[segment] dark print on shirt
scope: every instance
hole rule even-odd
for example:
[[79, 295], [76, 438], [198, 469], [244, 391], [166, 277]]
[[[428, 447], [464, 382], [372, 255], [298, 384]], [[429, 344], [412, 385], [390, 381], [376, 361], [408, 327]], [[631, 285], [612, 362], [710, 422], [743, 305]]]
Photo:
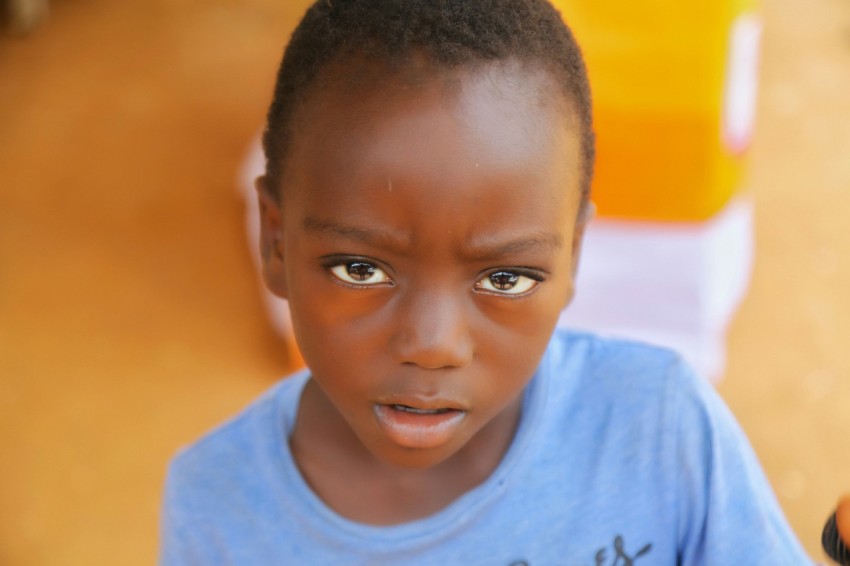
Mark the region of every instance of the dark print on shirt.
[[[621, 535], [617, 535], [614, 540], [612, 547], [599, 549], [595, 555], [595, 561], [594, 566], [634, 566], [639, 558], [643, 557], [648, 554], [652, 548], [652, 544], [647, 544], [635, 553], [631, 554], [626, 551], [624, 539]], [[532, 566], [526, 561], [520, 560], [511, 563], [509, 566]]]
[[[651, 551], [652, 544], [647, 544], [635, 553], [631, 554], [626, 551], [624, 539], [621, 535], [617, 535], [614, 540], [613, 545], [613, 549], [603, 548], [598, 551], [595, 556], [595, 566], [634, 566], [638, 558], [645, 556]], [[609, 550], [613, 550], [613, 554], [609, 554]]]

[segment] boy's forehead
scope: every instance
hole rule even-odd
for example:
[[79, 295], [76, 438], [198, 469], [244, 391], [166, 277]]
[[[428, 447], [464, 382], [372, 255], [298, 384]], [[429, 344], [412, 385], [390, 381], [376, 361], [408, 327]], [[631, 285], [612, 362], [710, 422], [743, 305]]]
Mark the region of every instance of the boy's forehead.
[[[434, 130], [433, 120], [449, 117], [458, 133], [475, 133], [477, 145], [500, 146], [502, 159], [520, 152], [547, 153], [553, 149], [566, 151], [561, 162], [577, 170], [582, 166], [580, 160], [574, 158], [580, 144], [580, 124], [572, 103], [548, 71], [540, 67], [515, 60], [488, 62], [452, 68], [441, 67], [421, 58], [414, 58], [409, 66], [399, 67], [361, 58], [346, 58], [333, 63], [301, 106], [293, 122], [293, 133], [286, 170], [296, 174], [304, 159], [350, 140], [374, 140], [376, 133], [404, 136], [411, 130]], [[349, 159], [356, 160], [359, 153], [352, 151]], [[425, 143], [432, 140], [422, 138], [414, 141]], [[476, 147], [468, 147], [472, 154]]]
[[552, 100], [548, 74], [514, 65], [482, 67], [461, 73], [433, 75], [426, 81], [412, 83], [407, 81], [364, 84], [359, 90], [323, 89], [303, 108], [283, 176], [282, 199], [285, 231], [297, 242], [353, 242], [405, 258], [418, 257], [438, 265], [454, 259], [520, 257], [539, 262], [542, 254], [558, 255], [570, 248], [581, 199], [581, 138], [575, 117], [564, 112], [561, 100]]

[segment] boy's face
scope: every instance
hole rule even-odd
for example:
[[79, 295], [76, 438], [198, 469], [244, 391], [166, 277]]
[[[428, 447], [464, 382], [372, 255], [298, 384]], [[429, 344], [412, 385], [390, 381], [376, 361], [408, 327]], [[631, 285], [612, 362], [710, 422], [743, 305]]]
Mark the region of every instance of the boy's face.
[[262, 189], [266, 279], [273, 291], [289, 300], [297, 339], [328, 414], [313, 416], [339, 427], [340, 439], [352, 433], [380, 460], [404, 467], [431, 467], [459, 453], [489, 446], [503, 451], [510, 442], [519, 414], [521, 393], [535, 371], [561, 311], [573, 294], [573, 278], [583, 226], [577, 224], [581, 159], [578, 126], [565, 100], [546, 73], [504, 63], [477, 69], [356, 83], [320, 91], [299, 110], [292, 147], [285, 166], [280, 209]]

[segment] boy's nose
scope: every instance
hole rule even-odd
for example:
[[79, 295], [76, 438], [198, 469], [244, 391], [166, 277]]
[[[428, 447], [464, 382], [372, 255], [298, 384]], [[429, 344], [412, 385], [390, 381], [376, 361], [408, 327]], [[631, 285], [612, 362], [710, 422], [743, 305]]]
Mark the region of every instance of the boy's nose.
[[460, 368], [469, 364], [473, 357], [473, 348], [464, 306], [459, 298], [454, 298], [448, 294], [433, 289], [429, 290], [409, 292], [398, 304], [396, 315], [397, 324], [389, 345], [393, 355], [399, 362], [413, 364], [426, 369]]

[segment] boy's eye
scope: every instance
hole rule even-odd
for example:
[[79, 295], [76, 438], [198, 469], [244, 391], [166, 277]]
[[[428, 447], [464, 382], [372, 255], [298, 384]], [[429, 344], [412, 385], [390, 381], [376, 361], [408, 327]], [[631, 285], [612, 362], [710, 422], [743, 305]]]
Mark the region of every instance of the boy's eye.
[[475, 287], [476, 290], [497, 294], [514, 295], [521, 295], [529, 292], [535, 288], [541, 283], [541, 279], [520, 273], [511, 271], [497, 271], [486, 276], [476, 282]]
[[380, 268], [370, 263], [362, 261], [351, 261], [345, 263], [336, 265], [331, 267], [330, 271], [335, 277], [341, 281], [352, 285], [363, 286], [371, 286], [392, 283], [392, 281], [386, 273]]

